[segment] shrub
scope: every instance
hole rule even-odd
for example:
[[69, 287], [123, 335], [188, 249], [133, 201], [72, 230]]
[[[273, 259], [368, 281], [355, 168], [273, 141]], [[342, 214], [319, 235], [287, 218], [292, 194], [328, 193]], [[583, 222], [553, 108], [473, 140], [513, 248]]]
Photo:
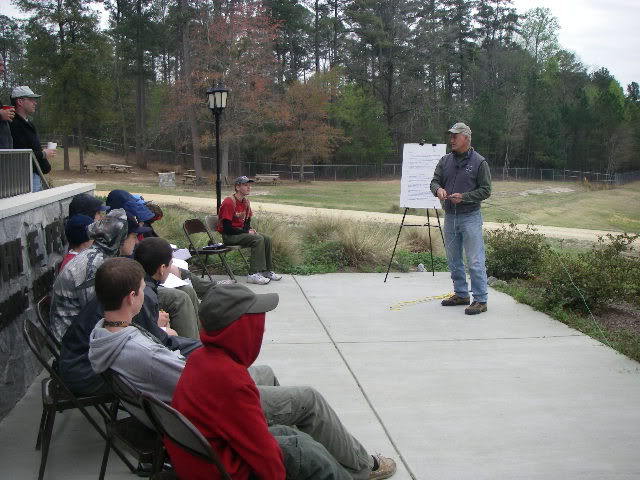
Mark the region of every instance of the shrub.
[[486, 236], [487, 244], [487, 257], [486, 262], [487, 274], [505, 280], [510, 280], [516, 278], [530, 278], [539, 273], [549, 249], [549, 247], [545, 241], [544, 235], [536, 233], [535, 229], [530, 224], [523, 230], [514, 224], [492, 231], [488, 232]]
[[336, 234], [341, 228], [345, 220], [341, 220], [334, 216], [313, 216], [304, 223], [301, 234], [303, 241], [313, 243], [325, 241], [335, 237]]
[[303, 254], [303, 263], [298, 265], [291, 266], [288, 272], [293, 274], [306, 275], [318, 273], [331, 273], [336, 272], [344, 266], [344, 259], [341, 244], [335, 240], [331, 240], [325, 242], [307, 245], [305, 246]]
[[[397, 250], [395, 257], [395, 262], [398, 262], [393, 266], [402, 271], [409, 271], [414, 269], [418, 264], [422, 263], [425, 267], [427, 271], [431, 271], [431, 256], [429, 252], [411, 252], [403, 250]], [[438, 272], [444, 272], [448, 271], [448, 266], [446, 257], [434, 254], [433, 258], [434, 264], [434, 270]]]
[[393, 241], [386, 230], [382, 226], [374, 225], [369, 226], [360, 222], [349, 222], [344, 224], [337, 234], [337, 240], [341, 247], [345, 266], [357, 268], [363, 266], [383, 263], [387, 261], [392, 250]]
[[435, 228], [431, 229], [431, 240], [429, 237], [429, 229], [426, 227], [410, 227], [404, 229], [401, 241], [403, 247], [412, 252], [427, 252], [431, 250], [433, 245], [434, 253], [439, 253], [440, 255], [444, 255], [444, 250], [439, 230]]
[[603, 237], [587, 252], [574, 255], [565, 255], [557, 254], [549, 258], [537, 282], [544, 289], [544, 298], [549, 309], [557, 306], [574, 310], [584, 311], [588, 309], [597, 311], [612, 301], [625, 301], [637, 303], [640, 292], [640, 261], [636, 258], [627, 258], [622, 253], [632, 249], [631, 245], [640, 235], [629, 235], [625, 233], [615, 236], [607, 235], [608, 244]]

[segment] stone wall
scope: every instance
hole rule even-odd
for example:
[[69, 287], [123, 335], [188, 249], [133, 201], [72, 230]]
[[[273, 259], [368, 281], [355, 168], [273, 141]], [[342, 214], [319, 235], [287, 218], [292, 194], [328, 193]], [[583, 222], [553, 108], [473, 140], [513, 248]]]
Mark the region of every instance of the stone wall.
[[50, 292], [56, 270], [67, 248], [64, 232], [64, 220], [68, 213], [68, 205], [74, 195], [85, 192], [92, 192], [96, 186], [92, 184], [73, 184], [39, 192], [26, 194], [0, 200], [0, 420], [4, 417], [22, 396], [41, 369], [22, 337], [22, 327], [25, 320], [36, 321], [35, 307], [38, 300]]

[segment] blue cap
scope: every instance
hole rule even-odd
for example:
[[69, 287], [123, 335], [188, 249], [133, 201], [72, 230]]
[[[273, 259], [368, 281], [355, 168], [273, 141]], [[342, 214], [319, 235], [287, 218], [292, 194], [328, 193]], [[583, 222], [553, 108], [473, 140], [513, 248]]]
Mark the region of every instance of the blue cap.
[[134, 233], [139, 234], [151, 232], [153, 228], [146, 226], [139, 226], [139, 220], [135, 216], [127, 212], [128, 234]]
[[149, 221], [155, 217], [154, 213], [146, 207], [143, 200], [141, 202], [135, 198], [132, 194], [126, 191], [117, 189], [118, 190], [112, 190], [109, 194], [106, 201], [107, 205], [113, 209], [119, 208], [123, 208], [127, 213], [132, 215], [137, 218], [138, 221], [144, 222]]
[[94, 223], [94, 219], [88, 216], [81, 214], [70, 216], [65, 225], [65, 234], [67, 239], [70, 244], [77, 245], [81, 244], [89, 240], [89, 237], [87, 233], [87, 226]]

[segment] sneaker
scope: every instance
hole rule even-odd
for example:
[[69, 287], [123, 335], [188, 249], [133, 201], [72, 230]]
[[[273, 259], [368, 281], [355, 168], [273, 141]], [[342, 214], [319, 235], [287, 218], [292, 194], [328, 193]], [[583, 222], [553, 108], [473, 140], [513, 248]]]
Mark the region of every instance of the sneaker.
[[469, 305], [470, 303], [470, 298], [466, 298], [460, 297], [455, 294], [454, 294], [449, 297], [443, 300], [442, 299], [441, 305], [444, 306], [452, 306]]
[[247, 283], [256, 284], [260, 284], [262, 285], [270, 283], [270, 279], [263, 276], [263, 275], [259, 273], [256, 273], [248, 275], [247, 279]]
[[263, 276], [271, 280], [277, 281], [281, 280], [282, 276], [273, 272], [274, 271], [264, 271], [266, 272], [262, 272], [262, 276]]
[[376, 480], [385, 479], [390, 477], [395, 474], [396, 470], [396, 464], [394, 460], [390, 458], [385, 457], [378, 453], [374, 457], [378, 464], [378, 468], [376, 470], [372, 470], [369, 475], [369, 480]]
[[482, 302], [474, 301], [470, 306], [465, 309], [465, 314], [470, 315], [474, 315], [482, 313], [487, 311], [487, 304], [486, 302]]
[[222, 280], [214, 281], [215, 285], [222, 285], [233, 284], [237, 283], [237, 280], [229, 279], [224, 279]]

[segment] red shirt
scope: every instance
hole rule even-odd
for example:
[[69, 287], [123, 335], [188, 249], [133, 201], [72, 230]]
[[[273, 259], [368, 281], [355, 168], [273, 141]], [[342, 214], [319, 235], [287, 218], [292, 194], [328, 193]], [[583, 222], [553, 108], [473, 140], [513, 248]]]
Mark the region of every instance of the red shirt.
[[252, 217], [252, 212], [249, 200], [244, 197], [242, 201], [238, 201], [235, 197], [226, 197], [221, 204], [218, 216], [219, 221], [217, 227], [218, 232], [223, 233], [223, 220], [231, 220], [233, 228], [240, 229], [244, 227], [245, 220]]
[[77, 254], [77, 252], [73, 251], [69, 251], [64, 257], [61, 263], [59, 268], [59, 272], [61, 272], [64, 268]]

